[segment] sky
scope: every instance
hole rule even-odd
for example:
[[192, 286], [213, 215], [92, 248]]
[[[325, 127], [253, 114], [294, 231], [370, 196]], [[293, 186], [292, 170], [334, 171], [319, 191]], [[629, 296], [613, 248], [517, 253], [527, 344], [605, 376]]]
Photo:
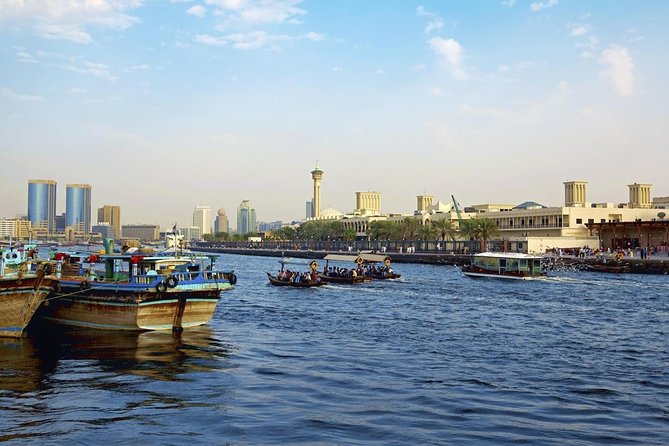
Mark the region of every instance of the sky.
[[355, 191], [381, 191], [383, 213], [413, 212], [420, 193], [448, 203], [453, 194], [461, 205], [534, 201], [551, 207], [564, 204], [564, 181], [588, 181], [588, 202], [627, 202], [629, 183], [651, 183], [653, 196], [669, 196], [667, 136], [669, 104], [669, 2], [662, 0], [539, 0], [422, 1], [400, 0], [2, 0], [0, 6], [0, 157], [2, 161], [0, 218], [27, 214], [28, 179], [52, 179], [58, 182], [58, 214], [65, 211], [65, 184], [90, 183], [94, 209], [108, 204], [122, 207], [122, 222], [191, 225], [194, 207], [201, 205], [225, 209], [234, 228], [239, 202], [250, 199], [260, 221], [302, 220], [313, 189], [310, 172], [318, 163], [323, 172], [321, 205], [348, 212], [355, 208]]

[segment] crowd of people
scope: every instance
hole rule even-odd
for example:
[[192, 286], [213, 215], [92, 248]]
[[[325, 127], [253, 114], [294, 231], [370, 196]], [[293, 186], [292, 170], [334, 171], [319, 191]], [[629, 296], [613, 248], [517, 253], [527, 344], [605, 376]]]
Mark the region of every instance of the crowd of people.
[[324, 267], [322, 274], [331, 277], [347, 277], [347, 278], [359, 276], [368, 276], [372, 277], [384, 275], [393, 274], [394, 272], [390, 266], [384, 266], [380, 267], [373, 264], [363, 264], [351, 269], [339, 267]]
[[277, 275], [277, 279], [281, 281], [289, 282], [293, 283], [310, 282], [319, 282], [320, 278], [317, 271], [309, 271], [302, 273], [295, 271], [286, 270], [282, 271], [279, 271]]

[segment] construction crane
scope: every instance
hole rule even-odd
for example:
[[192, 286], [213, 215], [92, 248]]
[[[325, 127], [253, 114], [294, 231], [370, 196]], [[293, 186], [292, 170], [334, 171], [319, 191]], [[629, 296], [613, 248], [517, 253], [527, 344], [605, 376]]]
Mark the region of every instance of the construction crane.
[[452, 196], [452, 200], [457, 214], [458, 220], [459, 225], [462, 226], [463, 221], [461, 212], [457, 202], [453, 195]]

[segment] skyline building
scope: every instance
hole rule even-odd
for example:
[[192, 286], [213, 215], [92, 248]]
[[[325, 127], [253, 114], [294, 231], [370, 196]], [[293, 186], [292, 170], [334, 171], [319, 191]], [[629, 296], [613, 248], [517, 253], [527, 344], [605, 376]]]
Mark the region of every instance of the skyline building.
[[50, 234], [55, 233], [56, 207], [56, 189], [57, 183], [53, 180], [38, 180], [28, 180], [28, 218], [31, 222], [33, 229]]
[[313, 218], [313, 200], [308, 200], [310, 201], [306, 201], [305, 210], [305, 215], [306, 219], [310, 219]]
[[105, 205], [98, 209], [97, 224], [107, 223], [113, 227], [115, 236], [117, 238], [121, 238], [122, 235], [121, 230], [121, 211], [120, 206], [112, 205]]
[[66, 184], [66, 227], [73, 227], [77, 231], [87, 234], [90, 233], [91, 225], [91, 186], [87, 184]]
[[315, 170], [311, 171], [311, 175], [313, 180], [313, 210], [312, 214], [313, 218], [318, 219], [321, 213], [321, 182], [324, 172], [319, 168], [319, 164], [317, 160]]
[[242, 234], [255, 233], [257, 228], [256, 211], [252, 206], [249, 200], [243, 200], [240, 204], [238, 208], [237, 217], [237, 233]]
[[214, 222], [214, 233], [219, 233], [221, 232], [226, 233], [230, 233], [229, 222], [226, 212], [224, 208], [219, 208], [217, 212], [217, 216]]
[[212, 226], [211, 209], [209, 206], [201, 205], [196, 207], [193, 213], [193, 226], [200, 229], [200, 236], [212, 233]]

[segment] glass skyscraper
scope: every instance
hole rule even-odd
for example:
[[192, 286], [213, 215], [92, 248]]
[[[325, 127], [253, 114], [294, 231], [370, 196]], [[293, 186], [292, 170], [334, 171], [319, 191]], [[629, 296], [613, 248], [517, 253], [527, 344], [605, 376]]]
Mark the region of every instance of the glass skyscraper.
[[255, 233], [257, 230], [256, 214], [256, 210], [252, 206], [249, 200], [243, 200], [240, 204], [238, 208], [237, 221], [237, 233], [242, 234]]
[[28, 185], [28, 219], [31, 221], [33, 228], [45, 230], [50, 234], [55, 231], [56, 205], [56, 182], [52, 180], [29, 180]]
[[87, 234], [90, 233], [91, 225], [91, 186], [87, 184], [68, 184], [66, 187], [66, 227], [75, 227], [77, 231]]

